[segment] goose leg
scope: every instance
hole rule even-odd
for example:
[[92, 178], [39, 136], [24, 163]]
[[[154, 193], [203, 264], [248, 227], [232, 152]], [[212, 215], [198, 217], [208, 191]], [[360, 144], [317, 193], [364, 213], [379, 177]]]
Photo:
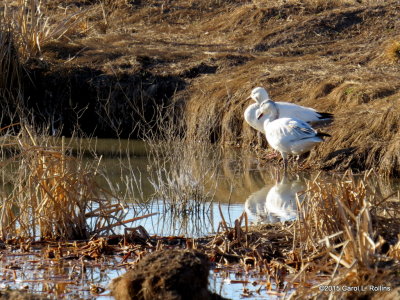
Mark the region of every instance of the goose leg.
[[282, 159], [283, 157], [284, 170], [285, 174], [287, 172], [288, 158], [286, 153], [282, 153], [281, 151]]
[[284, 179], [288, 176], [287, 167], [287, 160], [284, 168], [284, 172], [283, 179]]
[[257, 143], [259, 147], [262, 147], [263, 145], [263, 140], [265, 139], [265, 135], [258, 131], [257, 132]]
[[298, 156], [297, 162], [298, 168], [302, 167], [303, 164], [304, 166], [304, 162], [308, 156], [310, 152], [305, 152], [307, 153], [304, 153]]

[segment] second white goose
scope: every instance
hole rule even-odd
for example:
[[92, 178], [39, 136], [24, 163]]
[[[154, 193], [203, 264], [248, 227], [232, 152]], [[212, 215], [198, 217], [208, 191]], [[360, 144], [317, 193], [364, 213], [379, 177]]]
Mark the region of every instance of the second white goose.
[[[274, 102], [279, 113], [279, 118], [295, 118], [305, 122], [312, 123], [327, 123], [333, 119], [333, 114], [319, 112], [312, 108], [302, 106], [291, 103], [285, 102]], [[268, 92], [263, 88], [261, 87], [257, 87], [252, 90], [251, 95], [246, 99], [252, 99], [257, 102], [250, 105], [246, 108], [244, 113], [244, 117], [247, 123], [252, 127], [260, 132], [265, 133], [264, 128], [264, 123], [268, 116], [265, 115], [259, 119], [257, 117], [257, 111], [261, 103], [268, 100], [272, 101], [269, 96]]]

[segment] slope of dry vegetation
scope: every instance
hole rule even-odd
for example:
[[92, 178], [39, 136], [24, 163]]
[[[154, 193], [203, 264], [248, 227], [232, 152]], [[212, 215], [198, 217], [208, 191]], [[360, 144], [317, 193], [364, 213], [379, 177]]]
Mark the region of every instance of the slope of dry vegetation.
[[[266, 9], [250, 6], [239, 7], [229, 16], [225, 16], [227, 22], [225, 26], [236, 29], [236, 24], [240, 24], [250, 55], [247, 63], [222, 70], [217, 74], [201, 78], [190, 87], [188, 110], [192, 119], [191, 123], [198, 122], [199, 116], [213, 114], [218, 122], [218, 130], [214, 130], [222, 141], [244, 146], [252, 144], [256, 132], [243, 122], [242, 114], [249, 102], [244, 101], [253, 87], [261, 85], [269, 90], [273, 99], [284, 100], [314, 107], [321, 111], [334, 112], [337, 120], [328, 130], [333, 136], [311, 156], [310, 160], [317, 162], [320, 167], [345, 169], [349, 167], [356, 169], [375, 168], [385, 172], [398, 174], [400, 165], [399, 140], [399, 109], [400, 99], [398, 74], [399, 68], [396, 42], [399, 38], [400, 26], [398, 11], [400, 5], [393, 3], [384, 5], [352, 5], [318, 11], [306, 7], [293, 9], [296, 5], [290, 5]], [[255, 31], [249, 37], [246, 28], [251, 28]], [[239, 9], [243, 18], [237, 20]]]
[[[274, 1], [265, 0], [253, 1], [184, 1], [180, 0], [158, 1], [43, 1], [35, 18], [36, 30], [47, 33], [37, 36], [32, 46], [27, 39], [17, 39], [33, 84], [26, 78], [25, 95], [27, 106], [45, 119], [51, 119], [55, 128], [63, 127], [66, 134], [77, 121], [83, 130], [106, 136], [139, 134], [133, 128], [141, 121], [149, 121], [154, 115], [154, 106], [171, 101], [179, 105], [185, 104], [188, 136], [207, 134], [212, 141], [243, 146], [254, 145], [256, 134], [243, 120], [243, 111], [249, 103], [245, 100], [253, 87], [261, 85], [268, 89], [273, 99], [293, 102], [334, 113], [337, 119], [327, 131], [334, 136], [315, 151], [310, 158], [316, 167], [345, 169], [349, 167], [358, 170], [373, 168], [394, 175], [399, 175], [400, 166], [399, 133], [399, 116], [400, 4], [396, 1], [363, 1], [345, 0], [329, 1], [307, 0]], [[7, 12], [16, 11], [21, 2], [9, 0]]]

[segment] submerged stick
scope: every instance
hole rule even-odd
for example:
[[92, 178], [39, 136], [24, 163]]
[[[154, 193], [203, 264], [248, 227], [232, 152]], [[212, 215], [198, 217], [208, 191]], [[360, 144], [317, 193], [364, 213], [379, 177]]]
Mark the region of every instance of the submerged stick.
[[159, 213], [151, 213], [149, 214], [138, 217], [132, 218], [127, 220], [121, 221], [105, 227], [100, 228], [93, 232], [94, 234], [103, 231], [110, 230], [110, 229], [115, 227], [121, 225], [132, 222], [142, 219], [150, 217], [155, 215]]
[[222, 221], [219, 223], [222, 224], [225, 229], [225, 231], [228, 231], [228, 227], [222, 212], [221, 205], [220, 201], [218, 206], [220, 214]]

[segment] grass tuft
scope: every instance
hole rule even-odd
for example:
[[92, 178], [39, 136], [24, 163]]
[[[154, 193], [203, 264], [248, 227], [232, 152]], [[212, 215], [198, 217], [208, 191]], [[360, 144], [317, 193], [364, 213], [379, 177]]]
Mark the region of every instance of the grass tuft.
[[68, 145], [63, 141], [61, 146], [57, 145], [54, 139], [37, 134], [30, 126], [23, 124], [18, 134], [9, 136], [9, 143], [1, 146], [3, 162], [1, 167], [2, 181], [2, 188], [0, 220], [0, 231], [2, 239], [6, 239], [16, 236], [37, 239], [37, 238], [51, 240], [88, 239], [91, 235], [109, 233], [115, 223], [120, 222], [125, 215], [124, 206], [121, 201], [99, 185], [96, 180], [99, 170], [100, 158], [91, 163], [85, 163], [81, 157], [74, 157], [68, 154]]
[[385, 55], [388, 60], [394, 63], [399, 63], [400, 61], [400, 42], [398, 41], [392, 41], [386, 48]]
[[146, 140], [148, 144], [150, 176], [150, 181], [155, 191], [153, 198], [164, 202], [164, 207], [179, 212], [184, 212], [188, 213], [199, 212], [202, 203], [206, 201], [212, 201], [216, 188], [216, 179], [218, 167], [220, 160], [220, 152], [217, 146], [210, 143], [208, 133], [209, 132], [199, 131], [192, 135], [185, 134], [186, 120], [182, 115], [182, 111], [176, 111], [176, 107], [172, 106], [163, 111], [158, 110], [156, 119], [158, 123], [154, 126], [158, 129], [158, 133], [150, 132], [146, 134]]
[[[293, 252], [300, 258], [301, 265], [306, 266], [310, 272], [300, 288], [295, 292], [298, 297], [310, 292], [316, 295], [328, 295], [325, 290], [318, 288], [322, 285], [339, 286], [388, 286], [397, 282], [395, 268], [391, 267], [396, 263], [395, 259], [398, 254], [398, 241], [394, 245], [383, 229], [386, 222], [398, 225], [399, 221], [398, 216], [386, 213], [387, 205], [381, 205], [393, 197], [388, 196], [383, 199], [379, 199], [374, 191], [378, 191], [375, 186], [368, 186], [367, 182], [368, 174], [362, 179], [357, 179], [350, 174], [346, 174], [340, 184], [332, 184], [328, 182], [321, 182], [317, 179], [308, 183], [307, 200], [302, 203], [299, 210], [300, 218], [295, 222], [293, 230], [294, 242]], [[353, 295], [345, 290], [336, 291], [329, 291], [332, 297], [340, 298], [344, 295]], [[311, 280], [318, 280], [318, 284], [310, 288], [308, 285]], [[388, 252], [386, 237], [392, 245]], [[366, 290], [364, 294], [371, 292]]]

